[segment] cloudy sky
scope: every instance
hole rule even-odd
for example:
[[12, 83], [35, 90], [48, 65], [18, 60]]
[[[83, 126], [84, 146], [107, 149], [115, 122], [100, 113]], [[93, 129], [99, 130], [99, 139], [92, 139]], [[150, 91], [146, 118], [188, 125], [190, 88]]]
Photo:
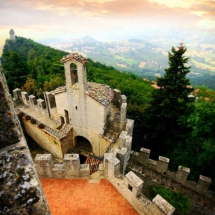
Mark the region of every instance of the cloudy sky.
[[50, 38], [78, 38], [79, 36], [90, 35], [96, 39], [107, 38], [111, 36], [135, 35], [139, 32], [145, 32], [151, 29], [168, 28], [168, 29], [177, 28], [194, 29], [207, 32], [215, 32], [215, 0], [0, 0], [0, 48], [4, 43], [5, 39], [9, 37], [9, 31], [12, 27], [18, 35], [38, 41]]

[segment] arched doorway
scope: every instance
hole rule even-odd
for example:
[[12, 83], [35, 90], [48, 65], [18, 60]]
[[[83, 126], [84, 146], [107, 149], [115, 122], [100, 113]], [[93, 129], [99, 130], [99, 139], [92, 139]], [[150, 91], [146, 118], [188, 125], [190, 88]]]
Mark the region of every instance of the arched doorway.
[[92, 146], [89, 140], [82, 136], [76, 136], [75, 139], [75, 148], [77, 153], [79, 153], [80, 163], [83, 164], [89, 164], [90, 171], [90, 175], [91, 174], [97, 171], [98, 171], [99, 167], [99, 163], [100, 164], [102, 160], [101, 159], [96, 157], [93, 155], [93, 151]]
[[79, 153], [80, 157], [80, 162], [83, 163], [84, 163], [87, 157], [87, 156], [92, 155], [93, 155], [93, 151], [92, 146], [89, 140], [82, 136], [76, 136], [75, 139], [75, 147], [77, 152]]

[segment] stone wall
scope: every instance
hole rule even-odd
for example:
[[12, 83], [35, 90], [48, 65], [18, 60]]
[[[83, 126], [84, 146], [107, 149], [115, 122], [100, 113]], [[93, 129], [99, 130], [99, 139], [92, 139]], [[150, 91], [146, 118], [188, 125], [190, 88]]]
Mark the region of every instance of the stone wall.
[[36, 99], [37, 98], [33, 95], [31, 95], [29, 96], [27, 92], [24, 91], [20, 92], [22, 91], [18, 88], [17, 87], [14, 91], [13, 89], [14, 100], [13, 98], [15, 106], [16, 105], [20, 103], [20, 102], [24, 104], [29, 107], [33, 108], [44, 115], [45, 116], [49, 117], [49, 112], [46, 106], [45, 100], [41, 99], [42, 98]]
[[[158, 196], [155, 197], [152, 202], [145, 197], [142, 193], [142, 189], [144, 185], [144, 181], [139, 178], [134, 172], [130, 172], [124, 176], [120, 173], [120, 162], [113, 153], [106, 153], [104, 156], [104, 163], [99, 165], [99, 169], [100, 177], [104, 177], [108, 179], [115, 187], [133, 206], [140, 214], [155, 215], [162, 215], [166, 214], [170, 215], [174, 213], [175, 209], [167, 202], [162, 197]], [[51, 154], [38, 154], [35, 159], [35, 165], [40, 178], [81, 178], [90, 179], [90, 173], [89, 164], [80, 164], [79, 154], [68, 154], [64, 155], [63, 164], [54, 164]]]
[[65, 154], [64, 156], [63, 163], [61, 164], [54, 164], [51, 154], [38, 154], [35, 159], [35, 165], [40, 178], [84, 178], [89, 179], [90, 175], [90, 173], [89, 164], [80, 164], [79, 154]]
[[23, 119], [22, 121], [25, 132], [45, 150], [50, 152], [54, 157], [63, 158], [63, 157], [60, 140], [58, 139], [56, 139], [52, 136], [48, 134], [41, 129], [36, 126], [37, 125], [32, 124], [29, 120]]
[[211, 204], [215, 203], [215, 196], [213, 192], [208, 189], [211, 183], [211, 179], [207, 177], [200, 175], [198, 182], [191, 181], [187, 180], [190, 170], [188, 167], [179, 166], [177, 172], [169, 172], [168, 167], [169, 159], [164, 157], [160, 156], [158, 161], [149, 159], [150, 154], [150, 150], [141, 147], [140, 153], [132, 152], [131, 158], [127, 166], [135, 172], [139, 174], [144, 178], [146, 178], [151, 181], [155, 184], [161, 185], [169, 188], [175, 191], [181, 192], [189, 196], [194, 202], [198, 202], [201, 204], [203, 204], [209, 208], [212, 208]]
[[29, 150], [20, 125], [19, 121], [14, 110], [13, 103], [11, 99], [3, 72], [0, 65], [0, 139], [0, 202], [0, 214], [12, 214], [21, 215], [25, 214], [27, 215], [38, 214], [49, 215], [51, 214], [38, 176], [31, 157]]
[[142, 194], [142, 188], [144, 185], [144, 181], [139, 178], [135, 173], [131, 172], [127, 173], [125, 176], [121, 175], [120, 170], [120, 162], [113, 153], [107, 153], [104, 157], [104, 164], [100, 164], [99, 170], [101, 176], [105, 176], [113, 185], [130, 203], [140, 214], [155, 215], [161, 215], [168, 214], [170, 215], [174, 213], [175, 209], [165, 200], [162, 197], [158, 196], [155, 197], [152, 202], [148, 199]]
[[19, 141], [21, 136], [21, 129], [20, 124], [14, 109], [13, 103], [11, 99], [11, 94], [10, 96], [8, 88], [7, 86], [5, 77], [1, 65], [0, 66], [0, 129], [0, 148], [6, 147]]

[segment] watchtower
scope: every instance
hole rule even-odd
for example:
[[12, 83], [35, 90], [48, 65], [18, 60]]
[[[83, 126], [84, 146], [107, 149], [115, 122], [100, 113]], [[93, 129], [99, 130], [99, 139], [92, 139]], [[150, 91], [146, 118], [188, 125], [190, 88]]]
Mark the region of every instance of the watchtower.
[[15, 39], [15, 32], [12, 28], [9, 32], [10, 34], [10, 40], [14, 41]]

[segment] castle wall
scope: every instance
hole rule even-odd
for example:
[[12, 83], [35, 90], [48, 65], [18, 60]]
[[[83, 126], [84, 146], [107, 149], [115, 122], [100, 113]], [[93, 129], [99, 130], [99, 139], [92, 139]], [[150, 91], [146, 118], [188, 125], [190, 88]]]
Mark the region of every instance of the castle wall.
[[0, 177], [1, 181], [0, 186], [0, 214], [38, 214], [49, 215], [51, 214], [38, 176], [35, 168], [24, 136], [21, 127], [20, 123], [16, 114], [10, 94], [7, 86], [5, 77], [2, 69], [0, 64], [0, 166], [1, 164], [0, 173]]
[[8, 87], [6, 81], [5, 76], [1, 67], [0, 65], [0, 128], [1, 126], [0, 133], [0, 148], [3, 147], [1, 148], [8, 146], [17, 142], [20, 140], [21, 132], [20, 124], [15, 112], [12, 100], [11, 101], [11, 96], [9, 93]]
[[[100, 164], [100, 172], [105, 175], [105, 176], [112, 184], [130, 203], [140, 214], [155, 215], [162, 215], [166, 214], [170, 215], [174, 213], [175, 209], [174, 207], [173, 207], [166, 201], [161, 197], [156, 196], [152, 203], [149, 199], [147, 199], [142, 193], [142, 187], [144, 186], [144, 182], [134, 173], [132, 172], [126, 173], [125, 177], [121, 177], [119, 165], [120, 167], [120, 161], [114, 156], [115, 155], [110, 153], [106, 153], [104, 157], [104, 164]], [[104, 167], [101, 166], [104, 165]]]
[[177, 172], [169, 172], [168, 167], [169, 159], [164, 157], [160, 156], [158, 161], [149, 159], [150, 154], [150, 150], [141, 147], [140, 153], [132, 152], [132, 158], [129, 162], [128, 167], [143, 177], [156, 184], [168, 187], [169, 188], [183, 193], [187, 195], [195, 202], [200, 202], [200, 203], [204, 202], [204, 205], [210, 205], [210, 201], [215, 201], [215, 194], [208, 189], [211, 183], [211, 179], [207, 177], [200, 175], [198, 182], [191, 181], [187, 180], [190, 170], [188, 167], [179, 166]]
[[32, 124], [29, 120], [23, 119], [22, 120], [24, 127], [24, 128], [28, 135], [32, 137], [38, 144], [39, 145], [44, 149], [50, 152], [54, 157], [63, 158], [63, 155], [61, 143], [59, 139], [55, 138], [47, 133], [43, 130], [39, 128], [34, 124]]
[[[153, 201], [148, 200], [142, 193], [142, 189], [144, 185], [144, 181], [139, 178], [135, 173], [131, 172], [127, 173], [124, 178], [120, 174], [120, 162], [113, 153], [106, 153], [104, 156], [104, 164], [100, 164], [99, 169], [102, 177], [105, 176], [112, 184], [132, 205], [140, 214], [155, 215], [172, 215], [175, 209], [159, 195], [154, 198]], [[41, 178], [83, 178], [90, 179], [90, 173], [89, 164], [80, 164], [79, 155], [77, 154], [68, 154], [64, 155], [63, 164], [54, 164], [51, 154], [38, 154], [35, 159], [35, 164], [40, 177]]]
[[35, 159], [35, 165], [37, 169], [40, 178], [82, 178], [89, 179], [90, 175], [90, 173], [89, 164], [80, 164], [79, 154], [65, 154], [64, 156], [63, 163], [61, 164], [54, 164], [51, 154], [38, 154]]

